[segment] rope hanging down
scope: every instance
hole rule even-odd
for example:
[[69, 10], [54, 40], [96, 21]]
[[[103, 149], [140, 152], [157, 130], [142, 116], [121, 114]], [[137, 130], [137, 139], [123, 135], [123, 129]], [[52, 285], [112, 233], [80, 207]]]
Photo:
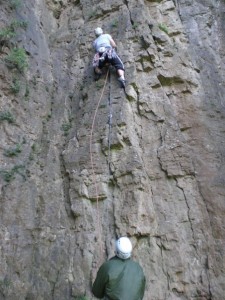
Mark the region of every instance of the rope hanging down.
[[99, 209], [99, 201], [98, 188], [95, 171], [94, 170], [93, 158], [92, 149], [92, 141], [94, 128], [95, 122], [96, 117], [99, 106], [102, 99], [105, 88], [107, 81], [109, 73], [109, 68], [108, 68], [104, 84], [101, 95], [97, 104], [94, 115], [91, 128], [90, 139], [90, 157], [92, 173], [94, 181], [95, 187], [96, 198], [97, 210], [97, 217], [98, 231], [98, 235], [100, 246], [101, 254], [103, 254], [102, 242], [101, 235], [102, 237], [101, 232], [100, 216]]
[[109, 71], [109, 92], [108, 103], [109, 107], [108, 124], [109, 126], [108, 131], [109, 129], [108, 138], [108, 165], [109, 173], [111, 176], [112, 172], [111, 167], [110, 161], [111, 163], [111, 137], [112, 121], [112, 109], [111, 92], [111, 75]]

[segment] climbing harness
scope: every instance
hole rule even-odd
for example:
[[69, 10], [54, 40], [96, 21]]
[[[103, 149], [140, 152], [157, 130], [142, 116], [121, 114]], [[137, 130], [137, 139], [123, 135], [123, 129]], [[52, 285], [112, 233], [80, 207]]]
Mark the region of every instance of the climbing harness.
[[99, 201], [98, 188], [96, 176], [94, 169], [93, 159], [92, 150], [92, 141], [94, 128], [95, 122], [96, 117], [99, 106], [102, 99], [105, 88], [107, 81], [109, 73], [109, 69], [108, 67], [107, 73], [105, 79], [104, 85], [102, 89], [102, 93], [101, 94], [95, 110], [91, 128], [90, 139], [90, 156], [92, 173], [94, 181], [96, 197], [97, 211], [97, 217], [98, 231], [100, 246], [101, 254], [103, 254], [102, 241], [101, 236], [102, 238], [101, 231], [100, 215], [99, 210]]
[[98, 50], [98, 51], [94, 56], [92, 64], [94, 68], [99, 66], [99, 62], [103, 62], [107, 57], [109, 60], [116, 57], [117, 54], [116, 53], [114, 49], [105, 47], [100, 47]]

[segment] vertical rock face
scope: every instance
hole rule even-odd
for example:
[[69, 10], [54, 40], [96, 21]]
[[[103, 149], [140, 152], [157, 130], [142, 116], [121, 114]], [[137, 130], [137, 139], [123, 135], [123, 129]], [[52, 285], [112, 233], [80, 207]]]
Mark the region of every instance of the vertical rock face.
[[[209, 0], [156, 0], [99, 1], [85, 0], [58, 0], [20, 1], [0, 1], [1, 12], [0, 23], [1, 68], [0, 81], [0, 137], [1, 141], [0, 156], [0, 214], [0, 299], [59, 299], [94, 299], [91, 293], [91, 285], [100, 263], [114, 255], [114, 242], [117, 237], [128, 234], [134, 246], [133, 256], [143, 267], [147, 281], [145, 300], [207, 299], [220, 300], [224, 299], [225, 281], [225, 233], [224, 229], [225, 203], [225, 157], [224, 146], [225, 134], [224, 66], [225, 49], [224, 22], [225, 2]], [[127, 85], [125, 92], [120, 88], [115, 71], [111, 66], [98, 82], [94, 81], [92, 68], [94, 28], [100, 26], [116, 40], [118, 52], [125, 64]]]

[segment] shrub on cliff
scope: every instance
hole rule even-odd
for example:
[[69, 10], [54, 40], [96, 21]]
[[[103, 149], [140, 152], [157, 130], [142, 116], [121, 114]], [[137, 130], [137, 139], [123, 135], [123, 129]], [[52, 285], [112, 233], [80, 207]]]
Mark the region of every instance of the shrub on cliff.
[[26, 69], [28, 65], [27, 62], [27, 56], [25, 50], [22, 48], [13, 48], [10, 53], [6, 56], [5, 61], [8, 67], [11, 68], [16, 68], [20, 71], [22, 72]]

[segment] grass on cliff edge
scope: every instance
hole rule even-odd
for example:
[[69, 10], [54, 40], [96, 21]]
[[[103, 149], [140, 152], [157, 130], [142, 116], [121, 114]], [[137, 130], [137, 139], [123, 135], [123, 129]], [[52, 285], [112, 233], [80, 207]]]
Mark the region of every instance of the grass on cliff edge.
[[10, 0], [10, 4], [11, 8], [16, 9], [20, 7], [22, 3], [21, 4], [21, 0]]
[[159, 29], [164, 32], [168, 35], [169, 34], [169, 30], [167, 26], [165, 24], [161, 23], [159, 24], [158, 25]]
[[26, 29], [28, 25], [28, 22], [26, 21], [13, 20], [10, 25], [5, 27], [0, 30], [0, 39], [9, 39], [15, 36], [16, 34], [16, 30], [20, 28]]
[[8, 123], [13, 123], [15, 122], [15, 118], [14, 117], [10, 111], [0, 111], [0, 122], [3, 121], [8, 121]]
[[12, 148], [7, 149], [4, 151], [4, 155], [8, 157], [13, 157], [18, 156], [18, 154], [22, 152], [21, 146], [20, 144], [16, 144], [16, 146], [14, 147], [10, 147]]
[[24, 180], [26, 180], [25, 171], [24, 173], [25, 167], [26, 166], [20, 165], [16, 165], [11, 169], [1, 169], [0, 171], [0, 175], [4, 180], [4, 181], [8, 183], [12, 181], [14, 178], [15, 180], [15, 174], [19, 174]]
[[27, 59], [27, 55], [24, 49], [22, 48], [13, 48], [10, 53], [6, 56], [5, 61], [8, 67], [11, 68], [16, 68], [20, 71], [23, 72], [28, 66]]

